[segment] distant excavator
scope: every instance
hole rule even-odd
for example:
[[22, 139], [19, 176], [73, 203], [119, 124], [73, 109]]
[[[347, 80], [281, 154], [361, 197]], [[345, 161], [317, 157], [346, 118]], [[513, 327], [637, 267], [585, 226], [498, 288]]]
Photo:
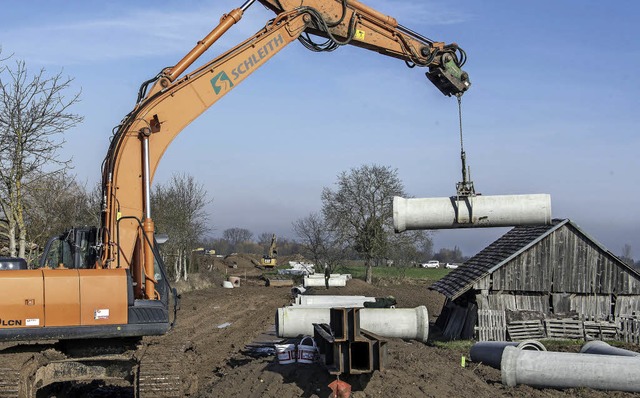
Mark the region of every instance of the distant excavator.
[[260, 267], [267, 268], [275, 268], [277, 265], [277, 242], [276, 235], [272, 234], [271, 242], [268, 253], [260, 259]]

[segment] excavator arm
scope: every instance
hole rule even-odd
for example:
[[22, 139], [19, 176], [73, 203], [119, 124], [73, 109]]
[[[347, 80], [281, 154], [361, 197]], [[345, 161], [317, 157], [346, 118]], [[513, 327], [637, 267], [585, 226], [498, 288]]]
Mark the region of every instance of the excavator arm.
[[[342, 45], [350, 44], [403, 60], [411, 67], [419, 66], [428, 68], [427, 77], [446, 95], [461, 95], [470, 85], [468, 77], [460, 68], [464, 62], [464, 52], [454, 44], [448, 45], [427, 39], [399, 25], [395, 20], [353, 0], [258, 0], [262, 4], [276, 13], [276, 17], [253, 36], [190, 73], [183, 74], [217, 39], [242, 18], [243, 13], [256, 0], [249, 0], [241, 7], [223, 16], [219, 25], [202, 40], [177, 64], [160, 72], [155, 78], [143, 84], [135, 107], [115, 130], [103, 167], [103, 201], [101, 261], [97, 264], [98, 268], [130, 268], [135, 282], [135, 296], [148, 299], [156, 298], [154, 271], [153, 233], [155, 229], [150, 212], [150, 185], [160, 160], [172, 140], [191, 122], [291, 42], [299, 39], [307, 47], [316, 51], [330, 51]], [[313, 36], [325, 38], [323, 43], [314, 43]]]
[[[297, 9], [307, 9], [312, 22], [300, 38], [303, 45], [313, 51], [331, 51], [342, 45], [353, 45], [403, 60], [411, 67], [416, 66], [428, 67], [427, 77], [445, 96], [462, 95], [470, 86], [468, 75], [460, 69], [466, 61], [466, 54], [455, 44], [447, 44], [431, 40], [399, 24], [395, 18], [383, 14], [356, 0], [258, 0], [266, 7], [278, 14]], [[315, 43], [310, 35], [319, 36], [327, 40], [321, 43]]]

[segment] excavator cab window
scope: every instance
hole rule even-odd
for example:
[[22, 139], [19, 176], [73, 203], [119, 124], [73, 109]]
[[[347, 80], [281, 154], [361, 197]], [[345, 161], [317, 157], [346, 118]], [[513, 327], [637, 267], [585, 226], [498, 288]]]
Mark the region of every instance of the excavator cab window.
[[47, 244], [45, 253], [41, 261], [41, 266], [49, 268], [72, 268], [72, 258], [71, 245], [67, 240], [59, 239], [62, 237], [53, 237]]
[[94, 268], [97, 259], [96, 240], [97, 233], [95, 228], [83, 228], [81, 229], [75, 229], [75, 257], [74, 261], [77, 266], [75, 268]]
[[159, 282], [163, 279], [163, 275], [160, 269], [160, 266], [158, 262], [156, 257], [154, 255], [154, 276], [155, 280]]
[[84, 227], [82, 228], [74, 228], [59, 236], [54, 237], [50, 239], [45, 247], [45, 251], [40, 262], [40, 267], [57, 268], [67, 268], [74, 269], [81, 268], [85, 269], [94, 267], [97, 259], [96, 242], [96, 229], [92, 227]]

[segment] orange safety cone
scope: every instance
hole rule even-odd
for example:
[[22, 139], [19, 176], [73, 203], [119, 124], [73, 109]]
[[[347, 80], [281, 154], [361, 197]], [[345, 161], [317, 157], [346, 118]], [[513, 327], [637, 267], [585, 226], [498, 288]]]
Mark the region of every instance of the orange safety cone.
[[351, 385], [338, 379], [329, 384], [329, 388], [333, 391], [332, 392], [331, 398], [349, 398], [351, 395]]

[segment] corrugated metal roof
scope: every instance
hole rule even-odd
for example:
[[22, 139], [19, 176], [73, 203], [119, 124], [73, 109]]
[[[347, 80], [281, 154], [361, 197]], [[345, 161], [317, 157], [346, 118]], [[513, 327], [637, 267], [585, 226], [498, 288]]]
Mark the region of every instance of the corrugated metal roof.
[[613, 258], [630, 273], [640, 280], [640, 273], [622, 261], [615, 255], [586, 233], [574, 223], [567, 219], [554, 219], [550, 225], [540, 226], [521, 226], [515, 227], [440, 280], [431, 285], [430, 289], [440, 292], [448, 298], [453, 300], [459, 297], [471, 288], [475, 282], [488, 274], [492, 273], [564, 225], [569, 224], [587, 239]]

